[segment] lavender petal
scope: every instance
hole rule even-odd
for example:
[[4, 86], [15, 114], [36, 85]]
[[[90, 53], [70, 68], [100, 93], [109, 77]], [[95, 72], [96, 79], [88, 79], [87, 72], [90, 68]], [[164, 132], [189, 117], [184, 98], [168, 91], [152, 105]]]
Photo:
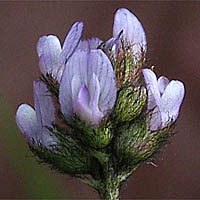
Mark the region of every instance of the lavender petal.
[[87, 51], [91, 49], [97, 49], [99, 46], [103, 41], [98, 38], [94, 37], [93, 38], [85, 40], [81, 40], [77, 48], [78, 49], [82, 50]]
[[71, 56], [78, 45], [80, 41], [82, 35], [83, 29], [83, 23], [81, 22], [77, 22], [73, 24], [69, 32], [66, 37], [63, 45], [62, 50], [60, 57], [60, 66], [61, 66], [66, 63], [66, 60], [68, 60], [70, 56]]
[[97, 78], [94, 73], [92, 80], [90, 80], [89, 86], [89, 90], [85, 84], [82, 85], [78, 94], [74, 112], [75, 112], [79, 115], [81, 119], [90, 123], [94, 125], [98, 125], [101, 120], [103, 116], [103, 113], [100, 112], [98, 106], [99, 97], [100, 93], [100, 86]]
[[173, 80], [167, 85], [167, 86], [162, 96], [162, 102], [161, 107], [162, 119], [163, 127], [167, 125], [168, 123], [173, 122], [177, 119], [179, 112], [179, 110], [185, 94], [185, 89], [183, 84], [181, 81]]
[[84, 84], [83, 84], [80, 89], [76, 100], [76, 103], [74, 107], [74, 112], [78, 114], [80, 118], [86, 121], [91, 121], [92, 111], [89, 107], [89, 102], [90, 98], [88, 89], [86, 85]]
[[[84, 84], [88, 87], [90, 84], [90, 79], [91, 81], [94, 73], [96, 75], [100, 85], [99, 110], [104, 113], [113, 108], [116, 98], [117, 89], [116, 84], [115, 74], [112, 67], [111, 63], [107, 57], [100, 49], [96, 50], [92, 50], [88, 51], [79, 50], [75, 51], [67, 63], [67, 66], [65, 70], [61, 81], [59, 93], [59, 101], [61, 106], [61, 110], [65, 117], [69, 119], [73, 112], [73, 103], [77, 97], [77, 92], [79, 87]], [[74, 82], [73, 77], [75, 76], [78, 81], [78, 87], [72, 82]], [[77, 89], [72, 90], [72, 87]], [[72, 91], [75, 91], [72, 95]]]
[[[75, 81], [72, 81], [73, 77], [75, 77], [74, 80], [79, 80], [79, 86], [81, 87], [82, 84], [87, 83], [87, 61], [88, 59], [87, 52], [82, 51], [77, 49], [71, 57], [67, 63], [67, 66], [64, 71], [63, 74], [60, 85], [59, 92], [59, 102], [61, 107], [61, 111], [67, 119], [70, 119], [73, 113], [73, 102], [77, 99], [78, 93], [75, 89], [72, 95], [72, 87], [76, 88], [74, 84]], [[73, 95], [73, 99], [72, 101], [72, 97]]]
[[81, 22], [77, 22], [73, 24], [70, 30], [65, 39], [60, 56], [59, 61], [59, 68], [57, 73], [56, 78], [59, 84], [61, 81], [61, 80], [64, 70], [66, 66], [66, 63], [71, 56], [74, 52], [75, 50], [78, 46], [81, 39], [82, 34], [83, 30], [83, 23]]
[[57, 140], [55, 136], [50, 134], [50, 132], [47, 127], [52, 128], [52, 124], [55, 124], [55, 109], [52, 97], [51, 98], [51, 94], [48, 90], [46, 85], [41, 81], [34, 81], [34, 97], [35, 107], [38, 124], [41, 140], [43, 145], [47, 148], [49, 148], [50, 143], [56, 143]]
[[165, 89], [167, 86], [169, 82], [168, 78], [164, 77], [166, 76], [161, 76], [160, 78], [159, 76], [158, 83], [159, 90], [161, 95], [164, 93]]

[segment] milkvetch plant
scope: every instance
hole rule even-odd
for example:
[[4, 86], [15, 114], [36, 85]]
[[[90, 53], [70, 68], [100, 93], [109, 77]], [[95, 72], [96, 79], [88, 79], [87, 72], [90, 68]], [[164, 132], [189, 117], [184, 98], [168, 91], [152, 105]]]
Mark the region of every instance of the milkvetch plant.
[[185, 92], [183, 82], [176, 80], [169, 81], [165, 76], [157, 78], [152, 69], [144, 67], [147, 48], [146, 36], [143, 28], [136, 16], [127, 9], [122, 8], [117, 10], [114, 17], [113, 36], [105, 42], [97, 38], [82, 41], [83, 22], [76, 22], [71, 28], [62, 47], [57, 37], [53, 35], [44, 36], [40, 38], [37, 44], [37, 51], [39, 58], [39, 65], [42, 75], [40, 80], [34, 81], [34, 108], [26, 104], [21, 104], [18, 108], [16, 114], [16, 121], [19, 128], [24, 135], [31, 150], [37, 156], [45, 163], [49, 164], [52, 168], [62, 173], [68, 174], [81, 180], [96, 189], [102, 199], [119, 199], [121, 186], [136, 169], [156, 152], [172, 133], [172, 128], [178, 116]]

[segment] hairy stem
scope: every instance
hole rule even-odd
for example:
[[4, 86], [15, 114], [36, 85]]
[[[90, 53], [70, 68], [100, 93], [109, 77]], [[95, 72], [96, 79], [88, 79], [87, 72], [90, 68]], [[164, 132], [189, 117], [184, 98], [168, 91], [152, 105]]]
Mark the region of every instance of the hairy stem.
[[120, 182], [117, 177], [111, 175], [105, 180], [104, 181], [103, 186], [104, 186], [101, 191], [98, 191], [101, 199], [106, 200], [119, 200], [120, 192]]

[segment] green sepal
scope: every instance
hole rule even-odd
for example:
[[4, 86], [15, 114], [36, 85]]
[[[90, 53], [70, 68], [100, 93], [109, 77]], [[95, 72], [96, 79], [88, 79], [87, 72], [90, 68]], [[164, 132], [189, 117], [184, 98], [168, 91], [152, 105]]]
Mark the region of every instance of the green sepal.
[[137, 85], [139, 79], [141, 75], [141, 70], [144, 65], [145, 61], [145, 54], [141, 53], [141, 59], [138, 59], [138, 56], [133, 54], [129, 48], [125, 49], [127, 50], [122, 50], [122, 49], [118, 52], [120, 52], [117, 57], [117, 59], [111, 59], [116, 76], [117, 82], [117, 87], [120, 88], [129, 85]]
[[59, 131], [55, 129], [51, 132], [56, 135], [59, 144], [55, 146], [56, 145], [52, 146], [51, 150], [45, 148], [40, 145], [29, 145], [32, 152], [36, 155], [45, 163], [49, 164], [52, 168], [57, 170], [63, 173], [66, 173], [71, 175], [80, 174], [88, 174], [91, 168], [92, 159], [86, 150], [82, 148], [82, 146], [70, 136], [59, 132]]
[[118, 136], [116, 138], [114, 145], [117, 156], [121, 163], [122, 163], [128, 166], [135, 166], [142, 163], [149, 158], [156, 152], [158, 151], [160, 147], [167, 139], [171, 134], [171, 127], [168, 127], [156, 132], [151, 132], [147, 129], [146, 120], [141, 118], [137, 120], [132, 124], [127, 124], [121, 127], [118, 132]]
[[127, 50], [127, 52], [125, 54], [124, 62], [121, 63], [123, 64], [119, 67], [122, 69], [124, 69], [124, 78], [123, 85], [121, 86], [128, 85], [137, 85], [139, 78], [140, 80], [142, 66], [144, 65], [144, 58], [140, 58], [142, 59], [140, 60], [139, 61], [136, 55], [134, 56], [131, 52]]
[[106, 147], [111, 141], [113, 137], [113, 134], [112, 125], [111, 121], [107, 119], [103, 119], [101, 123], [97, 126], [89, 124], [86, 122], [81, 120], [77, 117], [75, 118], [71, 124], [72, 129], [73, 127], [74, 133], [84, 144], [94, 148], [97, 149], [101, 149]]
[[121, 123], [129, 121], [131, 121], [137, 117], [138, 116], [139, 116], [142, 111], [143, 107], [145, 106], [147, 97], [146, 90], [144, 87], [136, 87], [130, 86], [128, 87], [123, 89], [119, 91], [118, 96], [116, 101], [114, 110], [112, 114], [112, 120], [114, 120], [116, 124], [117, 123]]

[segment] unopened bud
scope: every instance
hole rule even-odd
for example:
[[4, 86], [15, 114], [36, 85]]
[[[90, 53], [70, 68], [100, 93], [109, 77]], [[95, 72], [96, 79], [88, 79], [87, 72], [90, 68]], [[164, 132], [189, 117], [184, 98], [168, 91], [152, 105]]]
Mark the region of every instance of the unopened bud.
[[129, 121], [130, 121], [137, 117], [141, 112], [146, 103], [147, 94], [146, 93], [146, 89], [143, 87], [135, 87], [130, 86], [130, 87], [122, 89], [119, 93], [115, 106], [112, 117], [117, 121], [115, 122], [119, 123]]

